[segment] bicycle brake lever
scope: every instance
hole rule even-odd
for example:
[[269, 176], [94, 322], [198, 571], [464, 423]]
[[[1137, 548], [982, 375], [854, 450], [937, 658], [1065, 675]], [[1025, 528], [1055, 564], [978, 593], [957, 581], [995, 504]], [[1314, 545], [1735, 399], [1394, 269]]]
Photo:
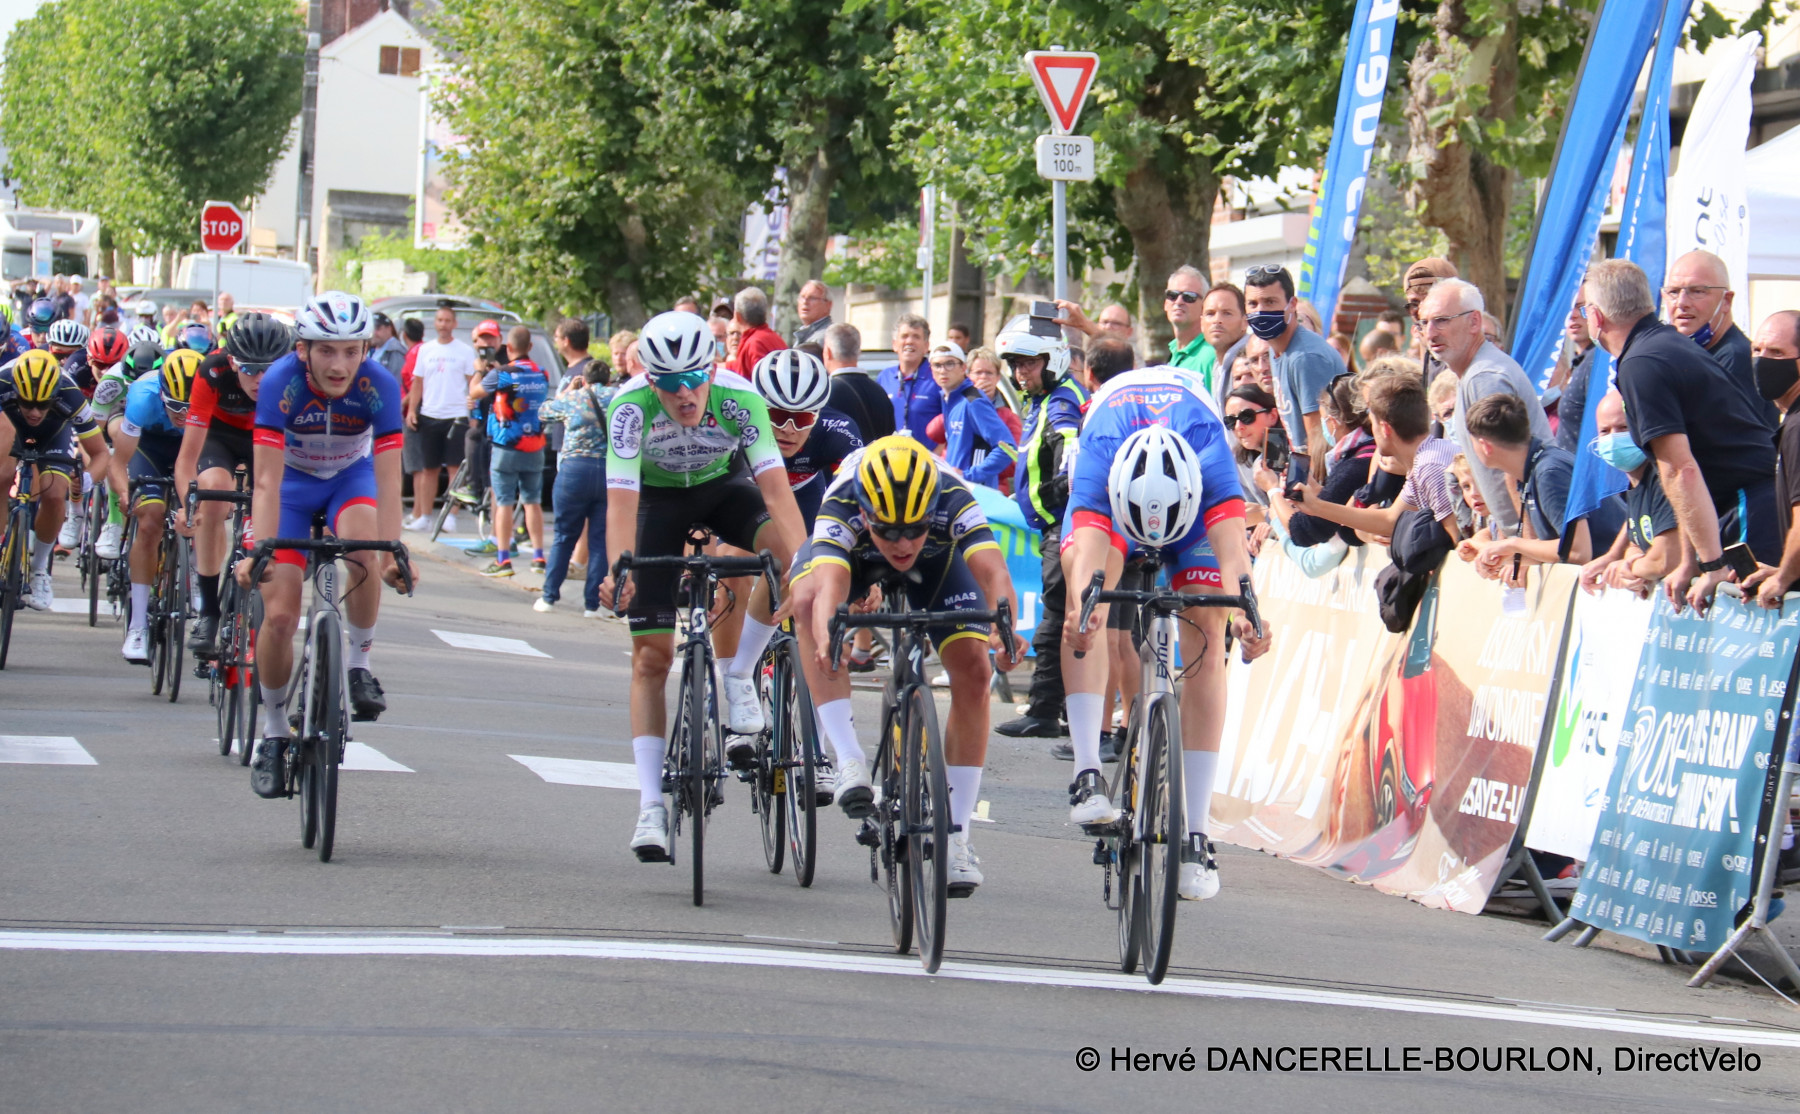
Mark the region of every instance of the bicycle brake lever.
[[[1087, 589], [1083, 592], [1081, 613], [1079, 618], [1078, 631], [1086, 631], [1094, 609], [1098, 601], [1098, 593], [1103, 589], [1105, 573], [1103, 569], [1095, 572]], [[1075, 651], [1074, 656], [1078, 659], [1084, 659], [1087, 651]]]
[[829, 655], [833, 674], [841, 669], [842, 648], [849, 611], [848, 603], [839, 604], [837, 613], [832, 622]]

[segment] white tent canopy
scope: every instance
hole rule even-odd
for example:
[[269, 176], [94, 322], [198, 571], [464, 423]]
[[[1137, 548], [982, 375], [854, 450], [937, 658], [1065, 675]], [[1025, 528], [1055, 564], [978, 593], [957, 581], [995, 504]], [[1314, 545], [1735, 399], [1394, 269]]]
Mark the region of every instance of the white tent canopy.
[[1756, 279], [1800, 279], [1800, 128], [1795, 128], [1747, 152], [1748, 198], [1750, 222], [1749, 253], [1749, 277]]

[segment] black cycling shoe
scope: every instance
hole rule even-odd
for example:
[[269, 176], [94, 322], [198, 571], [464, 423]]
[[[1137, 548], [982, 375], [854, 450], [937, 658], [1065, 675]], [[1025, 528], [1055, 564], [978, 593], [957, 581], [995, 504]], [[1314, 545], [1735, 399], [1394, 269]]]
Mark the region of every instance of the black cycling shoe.
[[348, 670], [349, 694], [353, 721], [375, 721], [387, 707], [384, 694], [379, 682], [367, 668], [358, 667]]
[[1002, 735], [1019, 738], [1055, 738], [1067, 736], [1068, 732], [1067, 727], [1054, 717], [1045, 718], [1027, 714], [995, 726], [993, 731]]
[[[1119, 743], [1123, 732], [1102, 731], [1100, 738], [1099, 756], [1102, 763], [1109, 763], [1117, 760], [1119, 752]], [[1066, 741], [1054, 745], [1049, 752], [1051, 757], [1065, 761], [1072, 761], [1074, 757], [1072, 742]]]
[[283, 795], [284, 770], [284, 753], [289, 740], [283, 738], [265, 738], [257, 744], [251, 764], [251, 782], [253, 791], [261, 798], [274, 799]]
[[200, 614], [195, 616], [187, 645], [197, 658], [210, 658], [216, 656], [215, 640], [219, 625], [219, 616]]

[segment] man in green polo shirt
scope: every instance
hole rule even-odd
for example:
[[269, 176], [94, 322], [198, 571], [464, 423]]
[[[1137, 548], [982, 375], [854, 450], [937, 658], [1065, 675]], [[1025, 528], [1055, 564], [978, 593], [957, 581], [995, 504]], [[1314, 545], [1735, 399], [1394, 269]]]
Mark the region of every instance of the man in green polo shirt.
[[1197, 373], [1211, 392], [1217, 354], [1202, 332], [1203, 302], [1210, 285], [1198, 268], [1183, 264], [1168, 277], [1164, 298], [1164, 311], [1174, 333], [1167, 364]]

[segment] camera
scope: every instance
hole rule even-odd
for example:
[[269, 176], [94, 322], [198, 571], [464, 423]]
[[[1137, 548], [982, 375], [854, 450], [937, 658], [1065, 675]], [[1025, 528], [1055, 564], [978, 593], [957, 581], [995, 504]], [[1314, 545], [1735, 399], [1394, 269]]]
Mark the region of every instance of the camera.
[[1061, 315], [1059, 309], [1053, 301], [1034, 300], [1030, 303], [1028, 332], [1032, 335], [1060, 339], [1062, 335], [1061, 327], [1055, 323]]

